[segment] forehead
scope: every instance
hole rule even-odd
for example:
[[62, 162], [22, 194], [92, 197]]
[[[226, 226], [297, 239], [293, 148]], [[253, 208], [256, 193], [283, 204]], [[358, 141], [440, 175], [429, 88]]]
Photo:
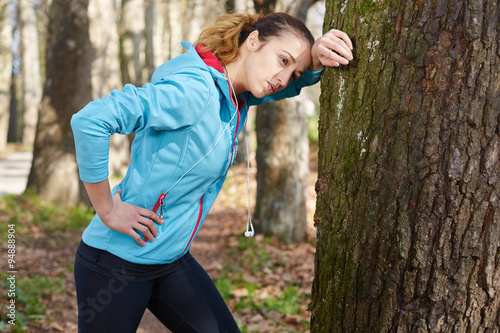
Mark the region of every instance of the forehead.
[[270, 39], [267, 44], [273, 51], [278, 52], [283, 52], [289, 55], [294, 58], [299, 66], [300, 67], [309, 65], [311, 57], [310, 52], [310, 46], [308, 42], [303, 38], [299, 37], [295, 34], [290, 33], [281, 36]]
[[287, 33], [280, 36], [276, 36], [272, 37], [268, 40], [268, 44], [275, 46], [285, 47], [291, 50], [295, 50], [298, 54], [306, 50], [310, 51], [310, 46], [308, 42], [304, 38], [300, 37], [295, 34], [291, 33]]

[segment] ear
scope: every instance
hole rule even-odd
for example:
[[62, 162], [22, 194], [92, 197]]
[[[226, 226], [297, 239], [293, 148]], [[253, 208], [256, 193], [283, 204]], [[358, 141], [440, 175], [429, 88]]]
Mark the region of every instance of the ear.
[[245, 42], [248, 50], [251, 51], [257, 51], [261, 46], [261, 42], [259, 37], [259, 33], [257, 30], [253, 30], [248, 36]]

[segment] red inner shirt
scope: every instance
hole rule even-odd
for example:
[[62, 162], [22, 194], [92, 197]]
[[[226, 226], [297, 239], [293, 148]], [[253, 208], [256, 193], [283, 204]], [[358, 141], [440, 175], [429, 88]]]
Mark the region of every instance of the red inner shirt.
[[[217, 70], [222, 73], [225, 73], [224, 69], [219, 60], [212, 52], [206, 49], [205, 49], [203, 45], [197, 45], [196, 44], [195, 49], [200, 57], [205, 63], [207, 65]], [[238, 103], [238, 111], [240, 111], [243, 105], [243, 100], [237, 97]], [[230, 96], [232, 96], [232, 85], [229, 81]]]

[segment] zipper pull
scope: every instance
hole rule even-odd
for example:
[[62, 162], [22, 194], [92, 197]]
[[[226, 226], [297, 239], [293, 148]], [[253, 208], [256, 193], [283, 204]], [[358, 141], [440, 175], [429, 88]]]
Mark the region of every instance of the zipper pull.
[[159, 214], [160, 219], [162, 219], [163, 221], [164, 217], [163, 213], [164, 199], [164, 195], [162, 195], [162, 197], [160, 199], [160, 216]]

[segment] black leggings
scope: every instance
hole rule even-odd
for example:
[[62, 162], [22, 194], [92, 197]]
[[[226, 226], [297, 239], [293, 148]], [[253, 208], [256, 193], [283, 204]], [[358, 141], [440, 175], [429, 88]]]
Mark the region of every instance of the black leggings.
[[140, 265], [128, 262], [107, 252], [90, 247], [82, 242], [77, 251], [74, 270], [78, 307], [78, 333], [118, 332], [122, 333], [135, 332], [147, 307], [171, 332], [229, 332], [227, 333], [240, 332], [230, 312], [220, 294], [206, 272], [189, 253], [172, 264], [158, 265]]

